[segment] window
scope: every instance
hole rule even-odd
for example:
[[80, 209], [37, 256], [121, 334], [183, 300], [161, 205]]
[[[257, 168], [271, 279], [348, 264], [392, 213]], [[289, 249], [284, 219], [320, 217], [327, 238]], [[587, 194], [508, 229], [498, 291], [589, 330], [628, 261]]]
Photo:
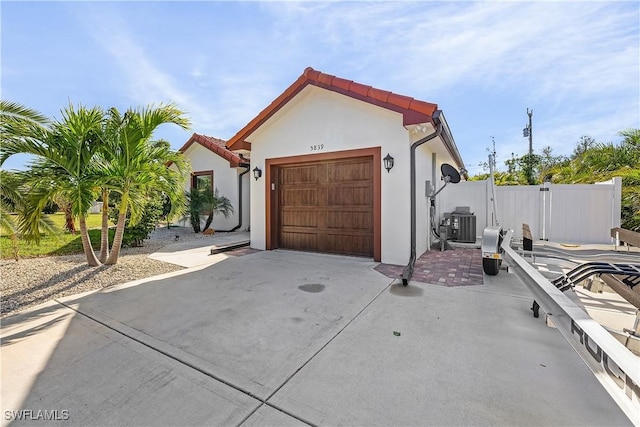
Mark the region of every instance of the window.
[[206, 188], [213, 189], [213, 170], [209, 171], [204, 171], [196, 172], [192, 173], [191, 185], [191, 189], [197, 189], [201, 190]]

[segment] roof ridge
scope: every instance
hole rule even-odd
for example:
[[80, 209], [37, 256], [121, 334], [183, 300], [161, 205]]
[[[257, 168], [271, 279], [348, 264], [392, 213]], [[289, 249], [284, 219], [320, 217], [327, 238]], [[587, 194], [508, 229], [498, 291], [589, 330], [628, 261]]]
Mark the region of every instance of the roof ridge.
[[311, 67], [307, 67], [303, 73], [308, 79], [342, 89], [348, 91], [355, 92], [383, 103], [389, 103], [401, 108], [418, 111], [431, 116], [437, 109], [437, 104], [419, 100], [415, 98], [399, 94], [342, 78], [316, 70]]
[[228, 141], [228, 147], [250, 149], [250, 144], [245, 139], [309, 84], [385, 108], [403, 114], [403, 124], [404, 126], [432, 121], [432, 116], [438, 108], [437, 104], [421, 101], [411, 97], [380, 89], [342, 78], [316, 70], [311, 67], [306, 67], [301, 75], [282, 93]]
[[222, 139], [202, 134], [199, 134], [194, 132], [190, 139], [178, 150], [183, 153], [194, 143], [197, 143], [228, 161], [229, 161], [231, 167], [239, 167], [240, 164], [247, 163], [247, 159], [232, 151], [226, 146], [227, 141]]

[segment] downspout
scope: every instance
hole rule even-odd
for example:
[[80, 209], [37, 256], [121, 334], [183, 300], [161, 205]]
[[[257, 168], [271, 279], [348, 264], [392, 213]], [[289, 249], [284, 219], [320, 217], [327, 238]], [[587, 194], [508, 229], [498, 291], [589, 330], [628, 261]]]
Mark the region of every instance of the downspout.
[[411, 248], [409, 262], [405, 268], [402, 275], [402, 281], [404, 286], [407, 286], [412, 276], [416, 259], [416, 181], [415, 158], [416, 149], [421, 145], [441, 135], [443, 128], [442, 122], [439, 120], [440, 110], [436, 110], [432, 117], [434, 123], [437, 123], [435, 132], [422, 138], [411, 145], [410, 152], [410, 173], [411, 209]]
[[242, 226], [243, 208], [243, 192], [242, 177], [250, 171], [250, 165], [246, 163], [241, 163], [240, 166], [245, 167], [245, 170], [239, 174], [238, 179], [238, 207], [239, 221], [237, 225], [230, 230], [215, 230], [221, 232], [233, 232], [237, 230]]

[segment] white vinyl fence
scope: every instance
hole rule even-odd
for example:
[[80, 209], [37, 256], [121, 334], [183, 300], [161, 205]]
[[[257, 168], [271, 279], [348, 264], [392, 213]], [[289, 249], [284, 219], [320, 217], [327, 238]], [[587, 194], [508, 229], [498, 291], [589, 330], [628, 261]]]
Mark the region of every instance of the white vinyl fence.
[[[621, 213], [621, 178], [615, 178], [610, 181], [596, 184], [550, 184], [526, 186], [496, 186], [497, 221], [505, 228], [514, 230], [514, 239], [522, 238], [522, 223], [529, 224], [534, 239], [544, 239], [559, 243], [592, 243], [609, 244], [613, 241], [610, 236], [610, 228], [620, 227]], [[485, 227], [496, 224], [496, 216], [493, 211], [491, 186], [489, 180], [463, 182], [448, 185], [436, 198], [436, 213], [438, 224], [442, 219], [444, 213], [455, 211], [457, 207], [467, 206], [476, 217], [476, 232], [479, 238]]]

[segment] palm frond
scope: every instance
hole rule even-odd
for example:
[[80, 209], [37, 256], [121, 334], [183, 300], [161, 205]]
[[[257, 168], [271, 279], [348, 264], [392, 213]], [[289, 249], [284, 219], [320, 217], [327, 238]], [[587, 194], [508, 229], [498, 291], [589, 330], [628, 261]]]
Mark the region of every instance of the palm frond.
[[16, 224], [13, 217], [11, 213], [14, 209], [5, 202], [0, 199], [0, 230], [1, 234], [6, 235], [14, 235], [16, 231]]
[[46, 137], [48, 131], [47, 127], [49, 122], [45, 116], [34, 110], [17, 103], [4, 100], [0, 100], [0, 166], [13, 154], [17, 154], [22, 143], [35, 144]]
[[0, 100], [0, 122], [4, 123], [6, 121], [12, 119], [24, 120], [43, 125], [47, 124], [49, 120], [46, 116], [33, 109], [29, 108], [18, 103], [5, 100]]
[[0, 197], [7, 206], [15, 206], [20, 204], [22, 197], [22, 191], [20, 190], [21, 178], [21, 174], [0, 169]]
[[618, 134], [624, 138], [623, 145], [628, 145], [635, 148], [636, 150], [640, 149], [640, 129], [625, 129]]

